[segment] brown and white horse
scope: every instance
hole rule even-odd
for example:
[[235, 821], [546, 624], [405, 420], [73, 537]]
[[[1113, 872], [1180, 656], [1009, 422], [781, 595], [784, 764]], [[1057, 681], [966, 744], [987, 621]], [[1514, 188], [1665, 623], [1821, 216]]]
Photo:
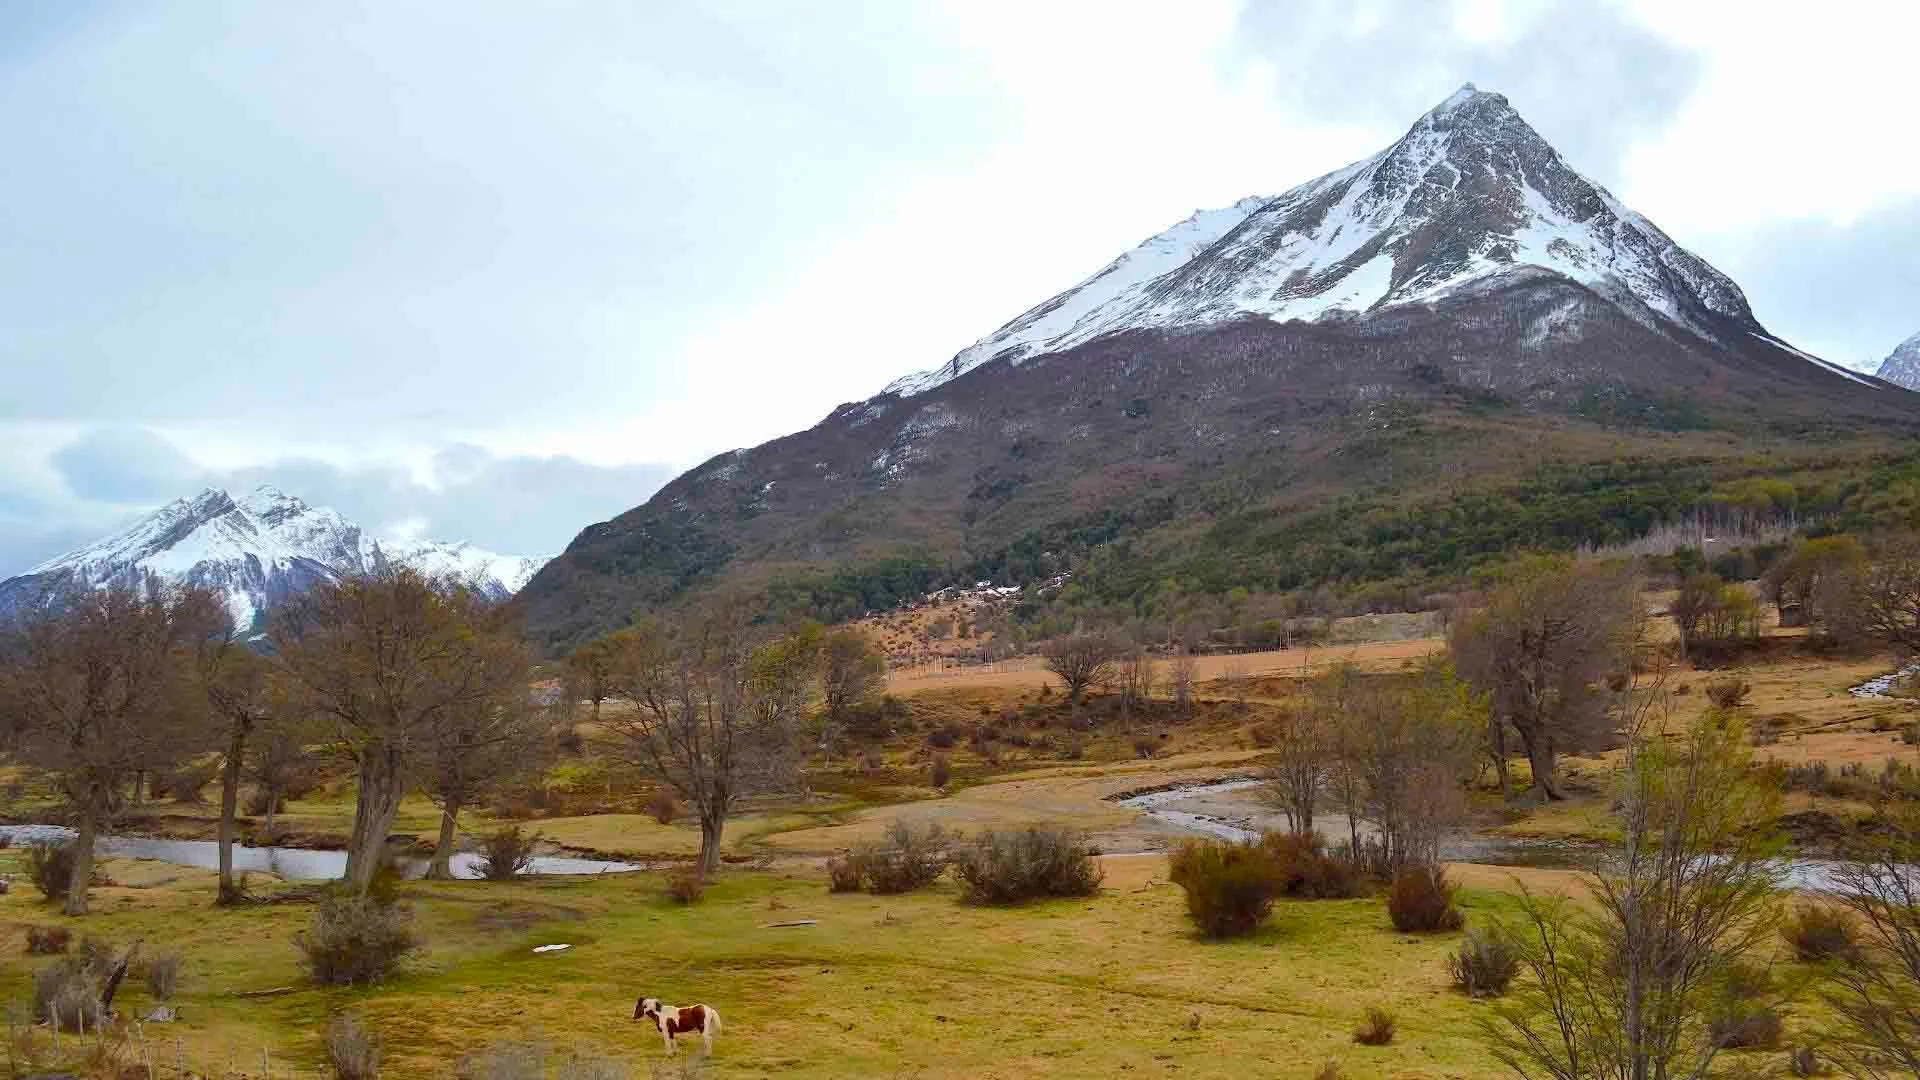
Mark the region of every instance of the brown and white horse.
[[640, 1020], [644, 1018], [652, 1021], [662, 1036], [668, 1054], [675, 1053], [677, 1035], [698, 1032], [703, 1039], [705, 1055], [711, 1056], [713, 1038], [721, 1029], [721, 1020], [717, 1011], [706, 1005], [694, 1005], [682, 1007], [666, 1006], [656, 998], [641, 998], [636, 1005], [633, 1019]]

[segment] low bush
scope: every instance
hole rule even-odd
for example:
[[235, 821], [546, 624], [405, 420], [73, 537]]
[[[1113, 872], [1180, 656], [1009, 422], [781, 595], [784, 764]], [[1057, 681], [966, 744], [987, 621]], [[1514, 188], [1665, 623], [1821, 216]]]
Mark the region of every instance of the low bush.
[[265, 787], [254, 787], [249, 790], [244, 808], [247, 814], [253, 816], [263, 816], [271, 811], [277, 813], [287, 809], [287, 799], [284, 794], [275, 792]]
[[1358, 1044], [1370, 1046], [1381, 1046], [1390, 1044], [1393, 1040], [1396, 1030], [1396, 1017], [1390, 1010], [1377, 1006], [1373, 1006], [1368, 1008], [1361, 1022], [1354, 1032], [1352, 1038]]
[[833, 893], [858, 892], [864, 887], [864, 875], [862, 863], [853, 854], [849, 854], [830, 857], [827, 862], [827, 868], [829, 879], [829, 891]]
[[63, 900], [68, 893], [77, 852], [72, 842], [58, 842], [38, 841], [28, 847], [28, 872], [36, 888], [49, 900]]
[[491, 1045], [487, 1049], [463, 1056], [455, 1065], [456, 1080], [544, 1080], [546, 1048], [536, 1043], [503, 1042]]
[[1780, 934], [1799, 962], [1814, 963], [1850, 955], [1856, 948], [1852, 924], [1843, 912], [1828, 906], [1816, 904], [1802, 904], [1786, 917], [1781, 924]]
[[859, 866], [866, 888], [875, 895], [889, 895], [910, 892], [930, 885], [944, 873], [951, 860], [952, 838], [939, 824], [914, 825], [904, 821], [896, 821], [880, 844], [865, 846], [855, 852], [853, 859]]
[[1473, 998], [1497, 997], [1504, 994], [1519, 971], [1521, 963], [1519, 949], [1510, 932], [1496, 924], [1484, 929], [1477, 927], [1469, 931], [1458, 950], [1448, 958], [1448, 970], [1457, 986]]
[[960, 742], [963, 733], [957, 726], [949, 722], [929, 732], [927, 736], [927, 743], [934, 748], [944, 750], [953, 748]]
[[1215, 938], [1237, 936], [1252, 932], [1267, 918], [1281, 889], [1281, 878], [1272, 855], [1260, 845], [1211, 840], [1188, 840], [1176, 849], [1170, 861], [1170, 879], [1185, 892], [1188, 912], [1204, 936]]
[[951, 778], [951, 764], [947, 756], [943, 754], [934, 755], [930, 766], [929, 775], [931, 786], [937, 789], [945, 789]]
[[1137, 758], [1148, 759], [1154, 758], [1158, 751], [1158, 741], [1154, 736], [1146, 734], [1136, 734], [1131, 741], [1132, 747]]
[[707, 885], [704, 877], [698, 867], [685, 867], [670, 871], [665, 880], [665, 891], [670, 898], [683, 905], [689, 905], [700, 901], [704, 896]]
[[963, 884], [965, 899], [975, 903], [1001, 904], [1050, 897], [1083, 897], [1097, 894], [1104, 875], [1084, 838], [1061, 828], [1031, 826], [1021, 829], [988, 831], [955, 851], [954, 866]]
[[1365, 894], [1364, 875], [1352, 860], [1327, 850], [1324, 839], [1316, 832], [1291, 833], [1271, 832], [1261, 837], [1260, 846], [1274, 860], [1279, 879], [1280, 894], [1294, 899], [1344, 899], [1357, 897]]
[[1820, 1074], [1822, 1070], [1816, 1051], [1811, 1046], [1800, 1046], [1792, 1049], [1789, 1053], [1788, 1069], [1791, 1075], [1798, 1077], [1812, 1077]]
[[55, 955], [67, 953], [72, 937], [71, 931], [65, 927], [45, 926], [29, 926], [26, 933], [27, 953], [34, 955]]
[[1751, 685], [1744, 680], [1736, 677], [1729, 677], [1710, 681], [1704, 686], [1704, 691], [1710, 702], [1718, 708], [1727, 709], [1737, 708], [1745, 703], [1751, 691]]
[[1330, 1059], [1322, 1065], [1319, 1071], [1315, 1073], [1314, 1080], [1344, 1080], [1337, 1060]]
[[381, 981], [422, 944], [412, 925], [410, 912], [397, 906], [383, 904], [373, 898], [334, 894], [321, 901], [309, 930], [294, 937], [303, 964], [316, 982], [328, 985], [354, 985]]
[[1767, 1006], [1753, 1003], [1728, 1001], [1720, 1004], [1709, 1018], [1709, 1035], [1715, 1045], [1723, 1049], [1769, 1049], [1777, 1046], [1783, 1030], [1782, 1019], [1777, 1011]]
[[144, 979], [149, 995], [157, 1001], [170, 1001], [177, 993], [183, 961], [182, 955], [175, 950], [154, 954], [146, 963]]
[[381, 1040], [354, 1014], [342, 1014], [331, 1022], [326, 1030], [325, 1045], [328, 1059], [337, 1080], [377, 1080], [382, 1053]]
[[1394, 877], [1388, 896], [1388, 911], [1393, 927], [1401, 932], [1418, 933], [1458, 930], [1464, 923], [1464, 916], [1454, 904], [1455, 887], [1447, 880], [1443, 869], [1438, 866], [1416, 866], [1404, 869]]
[[680, 815], [681, 809], [674, 790], [670, 787], [663, 784], [655, 787], [646, 806], [647, 812], [658, 824], [665, 826], [673, 824]]
[[64, 1031], [98, 1031], [108, 1014], [101, 998], [99, 969], [88, 957], [73, 955], [59, 958], [34, 974], [33, 1011], [35, 1022], [49, 1023]]
[[508, 826], [489, 832], [481, 840], [476, 869], [482, 878], [492, 881], [512, 880], [526, 871], [534, 859], [534, 847], [540, 838], [537, 834], [529, 835], [517, 826]]
[[184, 765], [168, 773], [156, 775], [153, 781], [153, 792], [156, 797], [170, 797], [177, 802], [194, 805], [204, 802], [203, 793], [207, 785], [213, 781], [218, 771], [217, 763], [208, 763]]

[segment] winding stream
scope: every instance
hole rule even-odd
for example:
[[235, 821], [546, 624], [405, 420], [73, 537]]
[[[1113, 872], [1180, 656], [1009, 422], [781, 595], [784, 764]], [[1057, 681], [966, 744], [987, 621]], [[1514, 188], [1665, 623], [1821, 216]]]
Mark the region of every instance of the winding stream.
[[[233, 851], [235, 870], [272, 873], [288, 881], [335, 880], [344, 874], [346, 859], [345, 851], [270, 847], [262, 848], [235, 844]], [[205, 869], [218, 869], [218, 846], [215, 842], [116, 836], [102, 836], [98, 842], [99, 854], [152, 860]], [[569, 875], [632, 872], [645, 868], [638, 864], [556, 856], [535, 856], [525, 873], [537, 875]], [[76, 834], [69, 828], [47, 825], [0, 826], [0, 835], [17, 844], [69, 841]], [[451, 868], [455, 878], [479, 878], [479, 856], [465, 852], [453, 855]], [[404, 875], [413, 879], [424, 875], [429, 859], [407, 856], [398, 861]]]
[[[1199, 784], [1183, 785], [1115, 801], [1182, 830], [1234, 841], [1256, 840], [1263, 830], [1260, 818], [1274, 816], [1264, 807], [1248, 801], [1241, 816], [1231, 817], [1220, 815], [1216, 797], [1257, 787], [1261, 781], [1243, 778]], [[1500, 866], [1563, 869], [1585, 869], [1602, 850], [1601, 845], [1576, 841], [1532, 840], [1458, 832], [1443, 840], [1440, 853], [1444, 861]], [[1782, 888], [1806, 891], [1837, 891], [1845, 864], [1835, 860], [1809, 859], [1782, 859], [1777, 864]], [[1344, 816], [1329, 815], [1337, 830], [1320, 824], [1315, 830], [1335, 843], [1347, 832]], [[1200, 812], [1202, 803], [1214, 813]], [[1267, 828], [1284, 827], [1274, 821]]]

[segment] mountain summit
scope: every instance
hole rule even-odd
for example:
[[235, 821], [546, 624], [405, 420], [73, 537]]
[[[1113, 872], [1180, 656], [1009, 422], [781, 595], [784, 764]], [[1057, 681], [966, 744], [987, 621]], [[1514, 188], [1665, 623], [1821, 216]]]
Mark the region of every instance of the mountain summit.
[[1850, 442], [1879, 448], [1920, 428], [1920, 399], [1792, 348], [1759, 324], [1737, 285], [1568, 164], [1502, 96], [1465, 86], [1378, 154], [1273, 197], [1255, 197], [1187, 218], [931, 369], [900, 379], [869, 400], [842, 405], [809, 430], [717, 457], [667, 484], [646, 504], [585, 530], [521, 592], [531, 631], [557, 646], [586, 639], [646, 608], [729, 582], [755, 587], [773, 604], [827, 618], [887, 605], [935, 581], [1022, 583], [1074, 571], [1074, 594], [1146, 612], [1160, 593], [1438, 586], [1517, 549], [1617, 543], [1694, 504], [1717, 478], [1810, 446], [1831, 457]]
[[1741, 335], [1765, 336], [1736, 284], [1569, 166], [1502, 96], [1467, 85], [1418, 120], [1403, 137], [1380, 153], [1272, 198], [1252, 197], [1220, 210], [1202, 211], [1149, 239], [1082, 283], [1040, 304], [935, 369], [902, 378], [886, 389], [904, 395], [920, 393], [996, 357], [1016, 361], [1128, 330], [1190, 327], [1251, 316], [1285, 323], [1359, 316], [1531, 275], [1553, 275], [1581, 285], [1646, 327], [1738, 347]]
[[1920, 390], [1920, 333], [1916, 333], [1894, 349], [1878, 368], [1877, 377], [1910, 390]]
[[0, 581], [0, 613], [35, 604], [60, 588], [142, 584], [149, 580], [210, 586], [224, 591], [237, 628], [256, 628], [258, 617], [285, 598], [319, 583], [402, 563], [433, 574], [454, 573], [474, 582], [493, 599], [506, 600], [531, 577], [538, 565], [534, 560], [498, 555], [468, 545], [425, 541], [374, 541], [334, 510], [310, 505], [269, 485], [237, 498], [219, 487], [167, 504], [116, 534], [33, 567], [24, 575]]

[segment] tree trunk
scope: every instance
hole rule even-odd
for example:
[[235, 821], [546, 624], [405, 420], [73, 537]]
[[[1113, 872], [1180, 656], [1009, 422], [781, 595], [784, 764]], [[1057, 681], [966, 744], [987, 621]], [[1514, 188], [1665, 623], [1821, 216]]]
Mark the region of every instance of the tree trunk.
[[362, 760], [358, 778], [355, 821], [349, 848], [345, 879], [351, 893], [362, 895], [366, 893], [378, 866], [403, 793], [402, 764], [399, 751], [383, 746], [368, 747]]
[[1511, 802], [1514, 795], [1508, 760], [1509, 755], [1505, 720], [1495, 716], [1489, 723], [1489, 738], [1501, 794], [1504, 802]]
[[94, 865], [94, 854], [102, 800], [97, 782], [89, 782], [85, 798], [81, 801], [79, 817], [76, 823], [76, 838], [73, 843], [74, 858], [63, 908], [64, 914], [71, 916], [85, 915], [88, 911], [88, 893]]
[[1523, 738], [1532, 772], [1534, 785], [1549, 801], [1559, 801], [1565, 798], [1557, 783], [1555, 772], [1555, 753], [1549, 740], [1543, 733], [1530, 738]]
[[723, 811], [704, 809], [700, 811], [701, 833], [701, 846], [699, 865], [702, 878], [711, 877], [719, 869], [724, 815]]
[[233, 874], [233, 847], [239, 782], [246, 732], [244, 725], [235, 723], [222, 767], [220, 815], [217, 834], [219, 879], [217, 897], [219, 903], [230, 903], [239, 897]]
[[438, 842], [426, 876], [435, 880], [452, 880], [450, 864], [455, 842], [458, 815], [462, 805], [458, 799], [448, 798], [444, 806]]
[[275, 821], [278, 803], [281, 798], [281, 790], [277, 784], [269, 784], [266, 789], [267, 793], [266, 810], [263, 825], [264, 833], [270, 842], [275, 837]]

